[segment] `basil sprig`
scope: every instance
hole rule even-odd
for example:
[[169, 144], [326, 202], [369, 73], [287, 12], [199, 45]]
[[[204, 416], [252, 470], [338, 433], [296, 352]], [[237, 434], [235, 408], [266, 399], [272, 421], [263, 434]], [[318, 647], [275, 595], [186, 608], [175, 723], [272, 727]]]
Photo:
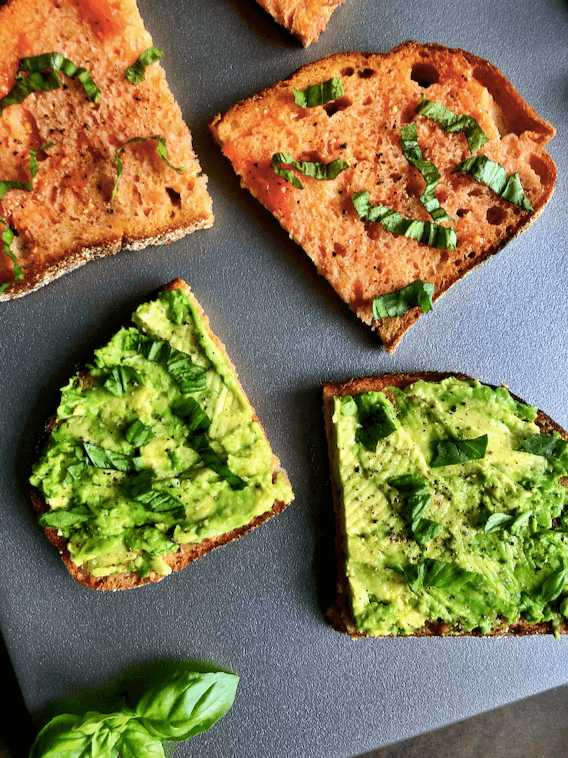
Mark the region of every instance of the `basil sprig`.
[[355, 438], [364, 447], [371, 452], [375, 452], [378, 441], [390, 435], [397, 428], [396, 424], [382, 404], [373, 401], [373, 397], [365, 393], [354, 396], [354, 400], [357, 407], [358, 419], [360, 425], [356, 431]]
[[233, 704], [239, 680], [236, 674], [221, 672], [200, 672], [183, 669], [173, 671], [160, 679], [152, 678], [152, 684], [129, 706], [121, 705], [112, 713], [87, 712], [84, 716], [72, 714], [61, 714], [52, 719], [39, 733], [30, 751], [30, 758], [115, 758], [120, 754], [124, 758], [165, 758], [163, 741], [183, 742], [208, 729], [224, 716]]
[[441, 440], [436, 442], [434, 446], [434, 456], [430, 463], [431, 468], [464, 463], [475, 460], [484, 458], [486, 452], [488, 441], [488, 435], [485, 434], [473, 439], [465, 439]]
[[286, 165], [290, 165], [305, 176], [320, 180], [333, 180], [350, 165], [343, 160], [339, 159], [334, 160], [329, 163], [305, 161], [299, 162], [295, 160], [291, 154], [285, 152], [273, 153], [271, 164], [274, 171], [277, 175], [286, 179], [295, 187], [299, 189], [303, 189], [302, 183], [295, 175], [291, 169], [280, 168], [281, 164]]
[[428, 558], [418, 564], [409, 564], [399, 567], [393, 567], [393, 570], [403, 574], [411, 590], [416, 593], [424, 587], [433, 587], [449, 591], [455, 591], [459, 589], [465, 584], [477, 577], [477, 573], [468, 571], [456, 565], [435, 559]]
[[383, 205], [374, 205], [369, 202], [370, 193], [367, 189], [354, 194], [351, 199], [359, 217], [367, 222], [379, 222], [386, 231], [395, 234], [400, 234], [431, 246], [452, 251], [456, 249], [456, 231], [454, 227], [445, 227], [433, 222], [406, 218], [391, 208]]
[[456, 114], [440, 104], [429, 100], [424, 94], [422, 101], [416, 108], [417, 113], [438, 123], [442, 129], [448, 133], [464, 132], [471, 153], [476, 153], [482, 146], [488, 142], [488, 138], [483, 131], [475, 118], [469, 115]]
[[165, 52], [153, 46], [151, 46], [142, 53], [132, 65], [126, 68], [125, 73], [125, 78], [133, 84], [138, 84], [145, 80], [145, 71], [148, 66], [162, 58]]
[[486, 155], [479, 155], [467, 159], [457, 166], [453, 171], [471, 174], [479, 182], [487, 185], [500, 197], [518, 206], [525, 211], [533, 211], [534, 209], [526, 197], [520, 181], [518, 171], [508, 177], [506, 171], [502, 165], [489, 159]]
[[548, 458], [553, 460], [561, 457], [568, 447], [568, 443], [562, 438], [544, 434], [534, 434], [525, 440], [519, 448], [521, 451]]
[[5, 227], [1, 235], [3, 246], [3, 252], [13, 261], [13, 267], [14, 277], [11, 281], [5, 282], [0, 285], [0, 295], [14, 282], [23, 280], [24, 276], [16, 255], [10, 248], [15, 236], [13, 232], [4, 218], [0, 215], [0, 221]]
[[401, 512], [402, 518], [409, 526], [417, 543], [423, 545], [435, 538], [441, 529], [441, 525], [433, 520], [422, 518], [431, 502], [432, 497], [428, 486], [422, 477], [415, 475], [401, 475], [388, 481], [404, 498], [406, 503]]
[[302, 91], [293, 87], [295, 103], [305, 108], [313, 107], [325, 104], [344, 95], [344, 88], [340, 77], [335, 77], [323, 82], [312, 85]]
[[417, 126], [416, 122], [412, 122], [402, 127], [401, 134], [401, 142], [404, 155], [410, 164], [417, 168], [426, 183], [426, 187], [420, 199], [425, 208], [435, 221], [450, 221], [452, 220], [441, 205], [434, 193], [436, 187], [440, 179], [440, 173], [434, 164], [424, 158], [420, 147], [417, 140]]
[[431, 311], [433, 307], [432, 299], [434, 292], [434, 287], [433, 283], [424, 282], [420, 279], [415, 281], [394, 292], [385, 294], [373, 299], [373, 317], [376, 319], [384, 318], [390, 316], [398, 317], [414, 307], [419, 306], [424, 313]]
[[117, 175], [111, 196], [111, 201], [114, 200], [119, 184], [123, 169], [122, 163], [119, 156], [126, 146], [132, 143], [141, 143], [145, 141], [152, 140], [156, 141], [157, 145], [157, 153], [164, 163], [169, 167], [179, 173], [187, 171], [187, 167], [176, 167], [168, 160], [166, 145], [166, 138], [159, 135], [153, 135], [144, 137], [134, 137], [128, 140], [116, 149], [114, 161], [117, 171]]
[[[97, 103], [101, 95], [101, 91], [94, 81], [87, 69], [78, 66], [58, 52], [50, 52], [36, 56], [21, 58], [16, 75], [16, 84], [8, 94], [0, 100], [0, 115], [6, 107], [23, 102], [32, 92], [53, 90], [62, 87], [57, 71], [71, 78], [76, 78], [82, 85], [87, 95], [93, 102]], [[29, 76], [23, 77], [20, 72], [30, 72]]]

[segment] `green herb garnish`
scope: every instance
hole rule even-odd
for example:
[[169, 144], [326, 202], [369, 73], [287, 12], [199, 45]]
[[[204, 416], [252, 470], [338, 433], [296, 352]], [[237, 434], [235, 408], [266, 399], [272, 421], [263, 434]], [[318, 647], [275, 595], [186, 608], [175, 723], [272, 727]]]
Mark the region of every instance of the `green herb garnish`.
[[103, 384], [104, 388], [116, 397], [121, 397], [129, 390], [131, 386], [137, 384], [142, 386], [143, 380], [139, 373], [133, 367], [125, 365], [120, 365], [112, 368], [110, 375]]
[[454, 172], [468, 173], [481, 183], [488, 185], [498, 196], [518, 206], [525, 211], [534, 211], [533, 207], [526, 197], [517, 171], [508, 177], [502, 165], [489, 159], [486, 155], [478, 155], [465, 160], [455, 168]]
[[344, 95], [344, 90], [341, 77], [335, 77], [324, 82], [312, 85], [303, 91], [293, 88], [295, 100], [296, 104], [306, 108], [325, 104]]
[[411, 590], [416, 593], [424, 587], [433, 587], [454, 592], [473, 579], [477, 577], [476, 573], [468, 571], [456, 565], [434, 559], [427, 558], [421, 564], [410, 564], [392, 569], [404, 575]]
[[168, 370], [183, 393], [195, 393], [207, 388], [207, 369], [196, 364], [188, 354], [178, 350], [165, 341], [154, 340], [150, 337], [137, 333], [127, 335], [124, 348], [134, 350], [142, 355], [149, 361], [165, 363]]
[[466, 137], [470, 151], [475, 154], [482, 146], [488, 142], [488, 138], [483, 131], [475, 118], [469, 115], [456, 114], [445, 107], [435, 102], [429, 100], [423, 95], [422, 101], [416, 108], [417, 113], [438, 123], [443, 130], [449, 133], [463, 132]]
[[436, 442], [434, 448], [435, 449], [434, 456], [430, 464], [431, 468], [464, 463], [474, 460], [481, 459], [485, 456], [488, 442], [488, 435], [484, 434], [477, 438], [460, 440], [444, 440]]
[[417, 126], [415, 121], [404, 126], [401, 131], [401, 140], [403, 152], [406, 158], [410, 164], [417, 168], [426, 183], [426, 187], [424, 192], [420, 197], [421, 202], [435, 221], [450, 221], [452, 220], [440, 204], [434, 193], [436, 187], [440, 179], [440, 175], [438, 170], [434, 164], [424, 159], [422, 152], [417, 140]]
[[122, 173], [123, 167], [119, 155], [128, 144], [135, 143], [141, 143], [148, 140], [155, 140], [157, 144], [157, 150], [158, 154], [164, 163], [169, 167], [179, 173], [187, 171], [187, 167], [176, 167], [172, 165], [167, 156], [166, 141], [165, 137], [157, 135], [143, 137], [134, 137], [128, 140], [116, 149], [114, 161], [117, 171], [117, 177], [113, 189], [111, 197], [111, 202], [116, 194]]
[[145, 71], [148, 66], [162, 58], [165, 52], [153, 46], [151, 46], [141, 54], [135, 62], [125, 70], [125, 77], [133, 84], [138, 84], [145, 79]]
[[380, 223], [386, 231], [395, 234], [401, 234], [407, 237], [437, 248], [452, 250], [456, 250], [456, 231], [454, 227], [444, 227], [434, 222], [409, 219], [390, 208], [383, 205], [372, 205], [369, 201], [370, 193], [366, 190], [354, 194], [351, 199], [359, 217], [366, 221]]
[[402, 315], [413, 307], [419, 306], [424, 313], [431, 311], [433, 307], [432, 299], [434, 292], [434, 287], [433, 283], [424, 282], [420, 279], [415, 281], [396, 291], [382, 295], [373, 299], [373, 317], [376, 319], [384, 318], [390, 316], [398, 316]]
[[397, 426], [394, 420], [382, 404], [374, 402], [372, 398], [365, 393], [354, 396], [354, 400], [357, 407], [359, 423], [360, 425], [356, 432], [355, 437], [356, 441], [361, 443], [368, 451], [375, 452], [379, 440], [388, 436], [396, 430]]
[[328, 165], [322, 162], [312, 162], [308, 161], [298, 162], [289, 153], [283, 152], [273, 154], [271, 164], [274, 171], [277, 175], [286, 179], [295, 187], [299, 189], [303, 189], [303, 185], [295, 175], [291, 169], [284, 169], [279, 167], [281, 164], [286, 165], [290, 165], [304, 175], [319, 180], [333, 180], [344, 170], [350, 165], [341, 159], [332, 160]]
[[140, 447], [150, 440], [154, 438], [154, 434], [151, 428], [143, 423], [140, 419], [136, 419], [125, 431], [125, 437], [129, 443], [135, 447]]
[[560, 458], [568, 446], [568, 443], [562, 438], [544, 434], [534, 434], [525, 440], [518, 450], [545, 457], [549, 459], [555, 459]]
[[89, 520], [93, 517], [93, 513], [85, 506], [78, 506], [68, 510], [61, 508], [52, 510], [42, 515], [39, 519], [39, 524], [43, 527], [49, 527], [64, 530], [72, 528]]
[[111, 450], [95, 444], [84, 442], [83, 447], [86, 454], [92, 465], [98, 468], [117, 470], [126, 473], [133, 471], [134, 467], [132, 456]]
[[422, 517], [431, 502], [431, 495], [428, 485], [420, 476], [412, 475], [402, 475], [389, 480], [388, 483], [396, 489], [405, 499], [406, 505], [401, 512], [402, 518], [409, 526], [417, 543], [423, 545], [435, 538], [441, 529], [441, 525], [432, 520]]
[[19, 265], [18, 260], [15, 254], [11, 249], [11, 245], [14, 239], [14, 233], [9, 227], [5, 219], [0, 215], [0, 221], [5, 227], [1, 235], [3, 246], [3, 252], [12, 260], [13, 264], [14, 277], [11, 281], [3, 283], [0, 287], [0, 295], [14, 282], [23, 280], [23, 271]]

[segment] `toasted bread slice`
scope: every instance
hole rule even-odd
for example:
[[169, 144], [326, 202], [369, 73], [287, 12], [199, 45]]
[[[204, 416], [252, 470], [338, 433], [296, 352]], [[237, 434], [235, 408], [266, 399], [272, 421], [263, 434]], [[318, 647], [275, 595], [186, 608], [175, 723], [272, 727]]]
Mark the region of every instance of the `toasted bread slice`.
[[[24, 59], [55, 52], [84, 69], [101, 92], [95, 103], [77, 78], [59, 72], [60, 88], [31, 93], [20, 102], [2, 107], [0, 118], [1, 180], [29, 183], [30, 189], [9, 189], [0, 202], [0, 214], [16, 238], [9, 247], [24, 278], [9, 285], [2, 294], [3, 300], [26, 294], [94, 258], [113, 254], [124, 248], [137, 250], [148, 245], [174, 241], [213, 222], [210, 197], [192, 146], [191, 136], [165, 79], [164, 70], [157, 60], [146, 67], [143, 80], [133, 84], [124, 73], [153, 44], [133, 0], [75, 0], [59, 4], [46, 0], [11, 0], [0, 8], [0, 40], [3, 52], [0, 68], [0, 97], [4, 98], [27, 73], [16, 74]], [[14, 281], [15, 269], [11, 255], [0, 255], [0, 284]], [[48, 145], [37, 153], [38, 171], [30, 182], [31, 152]], [[163, 138], [168, 162], [160, 158], [158, 137]], [[117, 153], [123, 169], [117, 189], [114, 185], [118, 177]], [[49, 70], [30, 75], [48, 77]]]
[[[219, 339], [211, 331], [208, 320], [186, 283], [178, 279], [163, 288], [162, 292], [181, 290], [186, 297], [169, 300], [167, 295], [138, 308], [133, 318], [137, 325], [121, 330], [96, 356], [95, 365], [78, 373], [63, 391], [61, 406], [49, 423], [47, 444], [32, 477], [32, 501], [49, 540], [57, 547], [71, 575], [86, 587], [103, 590], [119, 590], [158, 581], [218, 547], [239, 538], [284, 509], [293, 499], [290, 483], [238, 381], [236, 371]], [[176, 361], [189, 361], [191, 372], [197, 367], [207, 382], [199, 387], [181, 387], [164, 358], [174, 352]], [[193, 436], [189, 411], [173, 410], [175, 403], [187, 398], [210, 417], [203, 435]], [[141, 374], [118, 393], [106, 381], [114, 374], [113, 364]], [[116, 457], [94, 464], [84, 454], [88, 445]], [[148, 429], [147, 439], [133, 439], [126, 431], [135, 419]], [[87, 523], [60, 521], [87, 509]], [[95, 540], [95, 551], [85, 555], [83, 547]], [[146, 545], [161, 541], [158, 552], [151, 553]], [[150, 478], [150, 488], [140, 486], [140, 475]], [[97, 541], [103, 529], [102, 540], [114, 541], [112, 549]], [[154, 351], [152, 355], [137, 344], [140, 340]], [[175, 308], [181, 308], [183, 316], [173, 316]]]
[[286, 28], [288, 32], [294, 35], [306, 46], [317, 40], [321, 33], [325, 31], [329, 20], [334, 10], [346, 0], [256, 0], [279, 24]]
[[[339, 576], [337, 601], [327, 614], [334, 628], [353, 637], [477, 635], [486, 636], [567, 633], [565, 596], [568, 591], [568, 575], [550, 572], [568, 558], [566, 544], [568, 540], [566, 451], [554, 465], [538, 455], [516, 452], [510, 463], [511, 477], [500, 463], [498, 434], [508, 427], [516, 450], [533, 433], [568, 440], [568, 433], [539, 409], [529, 407], [505, 388], [488, 387], [462, 374], [425, 372], [371, 376], [323, 385], [323, 410], [330, 458]], [[394, 416], [402, 427], [378, 442], [376, 454], [360, 449], [349, 463], [351, 453], [337, 440], [341, 411], [333, 407], [338, 398], [362, 396], [366, 393], [381, 393], [394, 404]], [[481, 429], [463, 425], [462, 407], [480, 397], [486, 398], [491, 416], [486, 454], [482, 459], [439, 467], [432, 467], [432, 439], [452, 435], [444, 423], [444, 408], [461, 424], [464, 438], [473, 439]], [[399, 452], [403, 462], [395, 476], [420, 473], [431, 494], [430, 505], [420, 514], [439, 526], [437, 532], [420, 544], [403, 495], [393, 487], [393, 471]], [[474, 571], [472, 584], [455, 588], [435, 590], [438, 602], [428, 603], [430, 587], [425, 583], [409, 590], [414, 575], [394, 572], [437, 560]], [[475, 498], [472, 487], [466, 506], [448, 485], [440, 486], [439, 472], [445, 468], [444, 476], [467, 481], [491, 475], [493, 466], [496, 481], [499, 476], [511, 489], [503, 496]], [[554, 470], [548, 480], [559, 503], [548, 512], [539, 500], [539, 485], [531, 490], [520, 474], [522, 467]], [[510, 596], [522, 596], [526, 610], [516, 611], [505, 603], [493, 609], [488, 599], [499, 583], [489, 584], [480, 591], [479, 582], [497, 575], [504, 579], [504, 587], [516, 585]], [[405, 419], [404, 402], [428, 405], [426, 411], [439, 425], [427, 442], [427, 429], [418, 424], [407, 434], [407, 426], [414, 423]], [[364, 539], [377, 556], [367, 566], [368, 587], [358, 579], [359, 541]], [[379, 617], [391, 602], [396, 610], [389, 621], [380, 620], [375, 628], [360, 610], [362, 597], [367, 598], [367, 616], [380, 607]], [[530, 611], [544, 589], [557, 581], [541, 611]], [[422, 388], [430, 384], [441, 386], [447, 395], [430, 395]], [[487, 526], [487, 508], [505, 523]], [[462, 600], [453, 616], [449, 611], [453, 593]], [[521, 564], [530, 565], [533, 573], [523, 584]], [[513, 529], [520, 496], [524, 515]], [[546, 554], [547, 541], [560, 547]], [[358, 486], [358, 476], [367, 485], [364, 494]], [[366, 501], [358, 511], [357, 500], [359, 496]], [[456, 545], [460, 539], [465, 547], [462, 552]], [[498, 552], [501, 560], [492, 560]]]
[[[437, 45], [408, 42], [386, 54], [339, 53], [305, 66], [287, 79], [215, 116], [210, 129], [242, 183], [278, 220], [294, 241], [303, 247], [321, 273], [350, 308], [379, 335], [387, 351], [393, 352], [404, 334], [423, 312], [416, 303], [401, 315], [382, 315], [373, 311], [373, 302], [419, 280], [433, 285], [435, 302], [449, 287], [525, 229], [538, 217], [553, 193], [557, 170], [543, 146], [556, 134], [554, 128], [535, 113], [494, 65], [469, 53]], [[455, 230], [455, 249], [420, 242], [420, 233], [431, 227], [434, 218], [419, 197], [426, 191], [426, 182], [418, 168], [407, 159], [401, 143], [402, 127], [416, 124], [418, 146], [424, 159], [440, 173], [433, 194], [450, 219], [437, 221], [438, 227]], [[454, 171], [465, 159], [483, 156], [502, 166], [508, 179], [517, 174], [533, 210], [523, 210], [468, 173]], [[436, 120], [416, 113], [424, 97], [458, 116], [473, 117], [489, 140], [472, 153], [465, 132], [447, 133]], [[370, 206], [382, 206], [401, 216], [404, 224], [419, 222], [418, 239], [390, 229], [356, 210], [352, 197], [367, 192]], [[338, 79], [345, 94], [320, 97], [322, 104], [308, 107], [295, 101], [295, 92]], [[300, 164], [311, 163], [312, 175], [306, 175], [290, 162], [290, 157]], [[407, 234], [417, 234], [416, 224]], [[293, 186], [292, 178], [304, 187]]]

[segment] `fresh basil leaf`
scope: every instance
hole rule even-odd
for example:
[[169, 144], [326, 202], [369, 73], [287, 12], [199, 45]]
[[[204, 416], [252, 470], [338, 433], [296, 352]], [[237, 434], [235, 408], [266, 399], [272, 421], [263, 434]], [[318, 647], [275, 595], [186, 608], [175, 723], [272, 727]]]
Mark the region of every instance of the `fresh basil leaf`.
[[142, 53], [135, 62], [125, 70], [125, 77], [133, 84], [138, 84], [145, 79], [145, 71], [148, 66], [162, 58], [165, 52], [153, 46], [151, 46]]
[[482, 146], [488, 142], [488, 138], [483, 131], [475, 118], [469, 115], [456, 114], [440, 104], [429, 100], [423, 95], [422, 101], [416, 108], [417, 113], [438, 123], [445, 132], [450, 133], [463, 132], [466, 137], [470, 151], [475, 154]]
[[401, 134], [401, 140], [403, 152], [406, 158], [410, 164], [417, 168], [426, 183], [426, 187], [420, 199], [425, 208], [435, 221], [453, 221], [440, 204], [434, 193], [436, 187], [440, 179], [440, 175], [438, 170], [434, 164], [424, 159], [422, 152], [417, 140], [417, 126], [416, 122], [412, 122], [402, 127]]
[[132, 457], [128, 455], [110, 450], [101, 446], [90, 443], [84, 442], [83, 445], [85, 452], [93, 465], [98, 468], [117, 470], [127, 473], [131, 472], [133, 469]]
[[197, 452], [206, 466], [211, 469], [230, 485], [233, 490], [243, 490], [246, 486], [246, 482], [237, 475], [233, 473], [211, 446], [209, 441], [205, 433], [201, 432], [188, 436], [187, 445]]
[[323, 82], [316, 84], [310, 86], [303, 91], [293, 88], [295, 100], [295, 103], [305, 108], [323, 105], [344, 95], [344, 88], [340, 77], [336, 77]]
[[137, 704], [135, 710], [136, 714], [145, 728], [158, 739], [163, 740], [184, 741], [209, 728], [221, 718], [233, 704], [239, 679], [238, 675], [221, 672], [207, 673], [180, 671], [172, 674], [163, 680], [154, 683], [147, 688]]
[[426, 568], [424, 576], [424, 587], [429, 586], [449, 590], [456, 590], [471, 580], [477, 577], [476, 573], [468, 571], [456, 565], [445, 562], [435, 559], [426, 559], [424, 562]]
[[205, 412], [201, 408], [198, 402], [193, 397], [184, 397], [174, 402], [171, 407], [172, 412], [183, 419], [187, 425], [191, 433], [204, 432], [211, 426], [211, 420]]
[[129, 722], [117, 741], [116, 746], [122, 758], [165, 758], [164, 748], [161, 740], [149, 733], [138, 719], [134, 719]]
[[166, 491], [162, 490], [147, 490], [141, 493], [135, 498], [136, 502], [141, 503], [148, 507], [151, 510], [155, 512], [164, 512], [171, 511], [181, 506], [180, 502]]
[[562, 456], [566, 449], [568, 444], [563, 438], [544, 434], [535, 434], [526, 439], [518, 450], [551, 459], [556, 459]]
[[487, 520], [484, 527], [484, 533], [489, 533], [498, 531], [509, 525], [513, 522], [513, 516], [502, 512], [497, 512], [490, 515]]
[[31, 94], [37, 92], [54, 90], [61, 87], [61, 83], [59, 78], [54, 71], [47, 73], [39, 72], [33, 73], [26, 77], [22, 77], [18, 72], [15, 76], [16, 82], [13, 88], [0, 101], [0, 115], [2, 115], [4, 109], [10, 106], [21, 103]]
[[424, 563], [414, 564], [408, 564], [398, 567], [393, 567], [393, 570], [403, 575], [408, 585], [412, 592], [417, 593], [424, 585], [424, 580], [426, 568]]
[[114, 161], [117, 171], [117, 175], [111, 196], [111, 203], [115, 197], [123, 170], [122, 162], [120, 160], [120, 154], [126, 146], [132, 143], [141, 143], [148, 140], [155, 140], [157, 144], [157, 150], [158, 154], [164, 163], [169, 167], [179, 173], [187, 171], [187, 167], [175, 167], [168, 159], [166, 147], [166, 138], [159, 135], [154, 135], [143, 137], [134, 137], [128, 140], [116, 149]]
[[485, 154], [469, 158], [458, 165], [453, 171], [471, 174], [479, 182], [487, 185], [500, 197], [518, 206], [525, 211], [534, 211], [533, 207], [526, 197], [517, 172], [508, 177], [502, 165], [489, 159]]
[[97, 103], [100, 98], [101, 92], [93, 80], [91, 75], [85, 68], [79, 67], [61, 54], [56, 52], [51, 52], [35, 56], [21, 59], [19, 65], [19, 71], [39, 72], [45, 70], [60, 71], [70, 78], [76, 78], [82, 85], [87, 95], [93, 102]]
[[109, 392], [117, 397], [123, 396], [130, 388], [134, 384], [143, 385], [143, 381], [138, 371], [130, 366], [120, 365], [113, 368], [110, 375], [103, 385]]
[[136, 419], [125, 431], [125, 437], [129, 443], [135, 447], [140, 447], [150, 440], [154, 438], [154, 434], [151, 427], [145, 425], [140, 419]]
[[147, 468], [138, 473], [134, 476], [129, 478], [123, 487], [125, 493], [127, 497], [133, 500], [136, 500], [152, 491], [152, 482], [156, 477], [156, 473], [152, 468]]
[[207, 370], [203, 367], [196, 365], [190, 356], [180, 351], [179, 350], [167, 360], [167, 368], [183, 393], [195, 393], [205, 390], [207, 386]]
[[363, 393], [354, 397], [358, 413], [359, 427], [356, 432], [355, 437], [356, 441], [363, 445], [363, 447], [371, 452], [375, 452], [379, 440], [390, 435], [397, 427], [394, 421], [388, 413], [385, 407], [380, 403], [373, 402], [370, 396]]
[[473, 460], [482, 459], [485, 455], [488, 442], [488, 437], [486, 433], [477, 438], [460, 440], [456, 439], [452, 440], [444, 440], [436, 442], [434, 456], [430, 464], [431, 468], [464, 463]]
[[437, 536], [441, 528], [440, 524], [432, 520], [424, 518], [420, 518], [413, 526], [413, 532], [415, 540], [419, 545], [425, 545]]
[[563, 569], [555, 572], [546, 579], [540, 589], [539, 594], [543, 601], [549, 603], [557, 599], [563, 591], [564, 586], [568, 580], [568, 572], [564, 567]]
[[11, 249], [11, 245], [14, 239], [14, 234], [3, 217], [0, 215], [0, 222], [6, 226], [1, 236], [3, 247], [3, 252], [12, 260], [13, 264], [14, 277], [11, 281], [3, 283], [0, 287], [0, 295], [14, 282], [24, 280], [23, 271], [19, 265], [17, 257]]
[[423, 545], [435, 538], [441, 529], [441, 525], [434, 521], [422, 517], [431, 502], [431, 495], [428, 485], [421, 477], [414, 475], [404, 475], [389, 479], [388, 483], [399, 491], [405, 499], [406, 505], [401, 511], [401, 516], [409, 527], [417, 543]]
[[39, 524], [43, 527], [48, 527], [65, 530], [86, 522], [90, 520], [93, 515], [89, 509], [85, 506], [78, 506], [68, 510], [58, 508], [43, 514], [39, 519]]
[[433, 306], [432, 299], [434, 292], [434, 284], [420, 280], [417, 280], [404, 287], [391, 293], [387, 293], [378, 297], [373, 299], [373, 317], [376, 319], [384, 318], [390, 316], [398, 317], [414, 307], [420, 307], [423, 312], [428, 312], [432, 310]]
[[91, 750], [92, 744], [90, 736], [75, 730], [75, 726], [81, 718], [71, 714], [61, 714], [52, 719], [43, 728], [37, 736], [30, 751], [30, 758], [94, 758]]
[[417, 220], [406, 218], [391, 208], [383, 205], [374, 205], [369, 202], [370, 193], [367, 189], [353, 195], [351, 199], [359, 217], [366, 221], [380, 223], [386, 231], [395, 234], [400, 234], [439, 249], [455, 250], [457, 242], [455, 227], [444, 227], [434, 222]]
[[283, 152], [273, 154], [271, 164], [274, 171], [277, 175], [286, 179], [294, 186], [300, 189], [304, 188], [300, 181], [290, 169], [285, 169], [279, 168], [280, 164], [293, 166], [297, 170], [304, 175], [319, 180], [333, 180], [344, 170], [350, 165], [340, 159], [333, 160], [328, 164], [321, 162], [312, 162], [308, 161], [298, 162], [289, 153]]

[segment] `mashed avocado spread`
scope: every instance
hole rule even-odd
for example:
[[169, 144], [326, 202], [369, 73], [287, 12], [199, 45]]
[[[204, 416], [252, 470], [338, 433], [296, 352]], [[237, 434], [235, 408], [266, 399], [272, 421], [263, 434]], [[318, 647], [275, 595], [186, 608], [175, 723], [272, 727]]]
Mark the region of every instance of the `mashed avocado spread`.
[[402, 390], [392, 387], [385, 391], [333, 397], [334, 467], [341, 498], [341, 512], [347, 577], [355, 627], [369, 636], [413, 634], [429, 621], [442, 622], [450, 633], [503, 631], [522, 616], [528, 622], [550, 621], [556, 632], [568, 614], [568, 514], [565, 509], [568, 492], [561, 479], [568, 474], [568, 445], [558, 434], [542, 434], [535, 423], [537, 409], [517, 402], [504, 387], [493, 389], [476, 382], [448, 378], [438, 383], [418, 381]]
[[98, 350], [87, 375], [76, 374], [62, 391], [61, 403], [43, 456], [34, 468], [31, 483], [42, 492], [50, 510], [39, 519], [43, 526], [55, 528], [65, 538], [72, 561], [97, 577], [129, 571], [145, 577], [152, 571], [165, 576], [171, 569], [161, 556], [177, 551], [180, 545], [197, 542], [238, 528], [271, 509], [274, 501], [290, 502], [294, 496], [282, 473], [275, 474], [272, 452], [226, 359], [205, 330], [193, 304], [180, 289], [162, 293], [156, 301], [141, 305], [132, 316], [134, 326], [121, 329], [106, 346]]

